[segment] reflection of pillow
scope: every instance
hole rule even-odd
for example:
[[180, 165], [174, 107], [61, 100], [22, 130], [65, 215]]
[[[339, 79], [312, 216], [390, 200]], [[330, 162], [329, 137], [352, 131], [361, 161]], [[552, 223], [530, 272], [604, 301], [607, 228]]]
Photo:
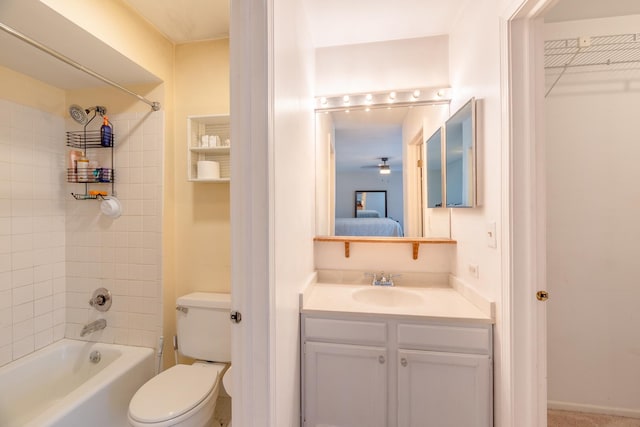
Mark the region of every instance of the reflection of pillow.
[[372, 210], [359, 210], [358, 209], [356, 218], [380, 218], [380, 215], [378, 211]]

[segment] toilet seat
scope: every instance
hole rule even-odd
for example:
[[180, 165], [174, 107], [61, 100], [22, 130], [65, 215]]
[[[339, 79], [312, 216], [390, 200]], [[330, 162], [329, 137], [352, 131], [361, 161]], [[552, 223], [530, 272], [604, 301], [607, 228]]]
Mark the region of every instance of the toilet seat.
[[180, 364], [170, 368], [151, 379], [136, 392], [129, 405], [129, 419], [137, 425], [158, 427], [174, 425], [195, 415], [204, 406], [209, 402], [213, 394], [217, 395], [220, 379], [220, 374], [225, 368], [224, 364], [196, 362], [192, 365], [184, 365]]

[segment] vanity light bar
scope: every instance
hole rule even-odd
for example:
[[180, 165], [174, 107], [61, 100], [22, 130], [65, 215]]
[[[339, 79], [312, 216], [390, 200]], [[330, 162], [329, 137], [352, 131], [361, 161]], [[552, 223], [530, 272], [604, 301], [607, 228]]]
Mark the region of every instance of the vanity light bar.
[[381, 92], [374, 93], [348, 94], [333, 96], [326, 96], [316, 97], [316, 110], [322, 110], [327, 111], [348, 108], [356, 108], [360, 107], [365, 108], [380, 107], [392, 105], [404, 105], [434, 103], [446, 103], [450, 102], [450, 88], [443, 88], [420, 88], [401, 91], [397, 90], [393, 91]]

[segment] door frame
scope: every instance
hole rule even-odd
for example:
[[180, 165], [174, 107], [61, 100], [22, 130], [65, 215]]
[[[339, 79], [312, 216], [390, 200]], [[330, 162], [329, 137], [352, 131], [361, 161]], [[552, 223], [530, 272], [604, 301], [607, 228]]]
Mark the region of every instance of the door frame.
[[544, 111], [543, 23], [542, 13], [558, 0], [515, 0], [505, 11], [501, 20], [501, 68], [505, 74], [501, 77], [503, 110], [502, 150], [503, 170], [503, 216], [502, 244], [505, 249], [502, 253], [502, 315], [505, 321], [502, 327], [503, 343], [501, 357], [503, 368], [500, 416], [503, 426], [539, 427], [547, 425], [547, 413], [546, 307], [536, 299], [536, 292], [546, 287], [546, 215]]

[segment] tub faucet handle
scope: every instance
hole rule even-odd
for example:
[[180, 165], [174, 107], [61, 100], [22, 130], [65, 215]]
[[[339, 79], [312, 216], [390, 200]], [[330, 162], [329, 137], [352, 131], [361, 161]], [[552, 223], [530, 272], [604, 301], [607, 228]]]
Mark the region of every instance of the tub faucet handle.
[[93, 294], [89, 302], [90, 306], [91, 306], [97, 310], [103, 312], [107, 311], [111, 307], [112, 299], [111, 292], [105, 288], [98, 288]]

